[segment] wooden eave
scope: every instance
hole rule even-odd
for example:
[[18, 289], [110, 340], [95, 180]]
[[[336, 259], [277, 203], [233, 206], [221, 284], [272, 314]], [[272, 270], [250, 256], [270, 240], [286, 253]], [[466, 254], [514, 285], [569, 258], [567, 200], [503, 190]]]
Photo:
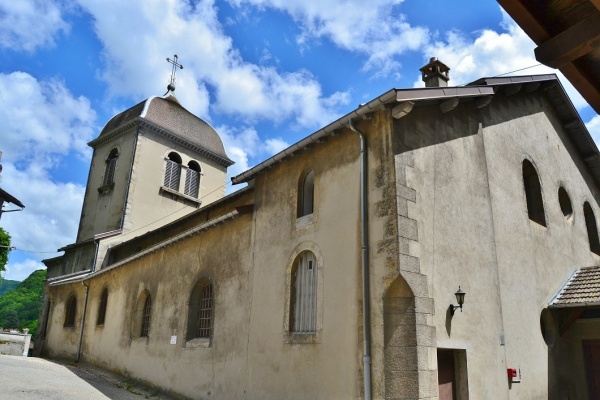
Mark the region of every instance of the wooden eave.
[[600, 0], [549, 0], [541, 2], [534, 0], [496, 0], [538, 46], [535, 50], [536, 59], [543, 64], [560, 70], [598, 114], [600, 114]]

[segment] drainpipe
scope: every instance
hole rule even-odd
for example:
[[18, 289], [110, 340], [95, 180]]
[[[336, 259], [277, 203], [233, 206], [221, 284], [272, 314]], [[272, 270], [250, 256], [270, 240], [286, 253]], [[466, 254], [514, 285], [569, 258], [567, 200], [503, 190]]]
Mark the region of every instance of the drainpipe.
[[348, 119], [348, 124], [349, 128], [360, 137], [360, 186], [361, 208], [361, 238], [362, 260], [362, 284], [363, 306], [363, 346], [364, 394], [365, 400], [371, 400], [371, 356], [370, 307], [370, 286], [369, 279], [368, 248], [368, 220], [367, 197], [367, 163], [366, 142], [365, 135], [352, 125], [352, 119]]
[[84, 329], [85, 320], [87, 307], [89, 289], [89, 285], [86, 285], [84, 281], [81, 281], [82, 285], [86, 287], [86, 291], [84, 301], [83, 313], [82, 318], [79, 339], [78, 348], [76, 357], [75, 362], [79, 362], [80, 360], [82, 344]]

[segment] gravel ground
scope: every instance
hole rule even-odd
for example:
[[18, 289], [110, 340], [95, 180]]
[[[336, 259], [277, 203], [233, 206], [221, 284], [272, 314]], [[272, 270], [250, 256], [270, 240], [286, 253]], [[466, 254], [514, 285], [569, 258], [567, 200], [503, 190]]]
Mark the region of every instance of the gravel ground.
[[63, 363], [37, 358], [1, 355], [0, 360], [0, 398], [26, 400], [48, 399], [53, 400], [73, 400], [77, 399], [100, 400], [112, 399], [123, 400], [157, 399], [164, 400], [178, 400], [178, 398], [169, 396], [160, 392], [156, 389], [146, 386], [127, 377], [121, 376], [85, 363]]

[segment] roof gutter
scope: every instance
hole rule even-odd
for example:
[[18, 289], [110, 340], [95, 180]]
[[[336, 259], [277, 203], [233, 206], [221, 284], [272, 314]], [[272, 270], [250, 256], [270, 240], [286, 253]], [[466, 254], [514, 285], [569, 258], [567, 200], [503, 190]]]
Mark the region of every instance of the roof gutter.
[[236, 176], [231, 178], [233, 184], [237, 184], [249, 181], [257, 174], [263, 170], [273, 165], [287, 157], [301, 150], [307, 146], [314, 143], [320, 142], [323, 138], [332, 134], [338, 129], [345, 128], [348, 124], [348, 120], [353, 119], [360, 118], [380, 107], [391, 100], [396, 100], [396, 89], [392, 89], [373, 100], [363, 105], [328, 125], [322, 128], [309, 136], [287, 148], [261, 163], [250, 169]]

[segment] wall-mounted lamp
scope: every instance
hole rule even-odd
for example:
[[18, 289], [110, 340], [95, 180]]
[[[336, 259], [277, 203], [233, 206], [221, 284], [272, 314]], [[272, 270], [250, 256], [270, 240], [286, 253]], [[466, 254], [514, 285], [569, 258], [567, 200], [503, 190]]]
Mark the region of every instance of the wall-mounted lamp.
[[455, 310], [459, 308], [460, 308], [462, 313], [462, 307], [464, 303], [465, 292], [461, 290], [460, 285], [459, 288], [457, 292], [455, 292], [455, 295], [458, 303], [458, 307], [452, 304], [448, 307], [451, 313], [451, 315], [454, 315]]

